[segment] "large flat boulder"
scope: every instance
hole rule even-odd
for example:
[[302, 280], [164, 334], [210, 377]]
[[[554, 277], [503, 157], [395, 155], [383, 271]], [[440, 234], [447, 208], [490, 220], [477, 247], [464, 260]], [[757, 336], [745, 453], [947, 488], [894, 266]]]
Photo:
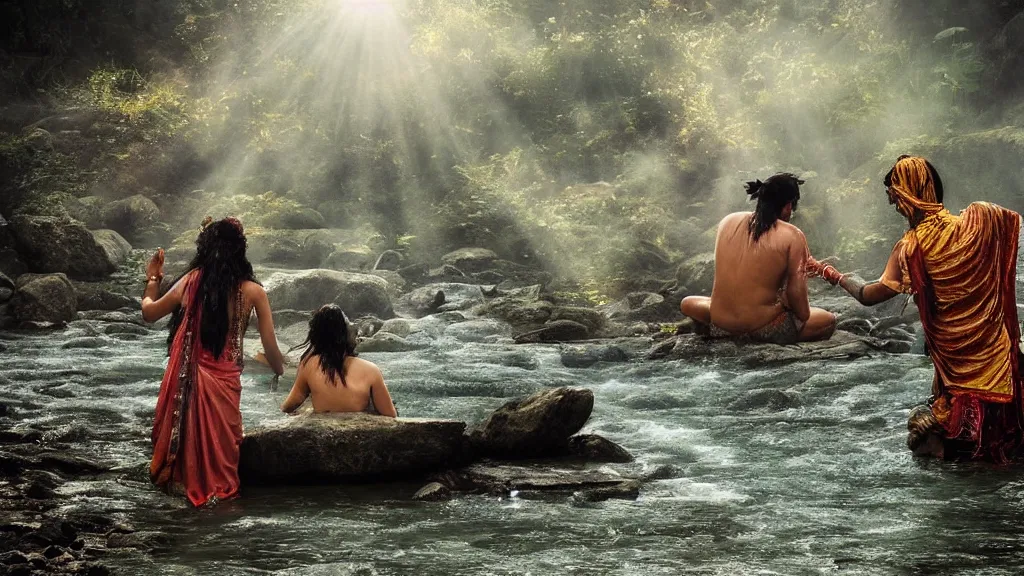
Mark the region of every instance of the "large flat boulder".
[[11, 299], [11, 309], [15, 318], [22, 322], [40, 322], [61, 323], [71, 321], [76, 317], [77, 307], [77, 299], [74, 287], [66, 275], [57, 273], [41, 275], [27, 274], [19, 277], [16, 290]]
[[735, 359], [746, 365], [752, 367], [787, 364], [796, 362], [824, 360], [850, 360], [881, 353], [906, 351], [893, 346], [902, 343], [868, 336], [859, 336], [838, 329], [830, 340], [783, 345], [747, 342], [726, 338], [710, 338], [694, 334], [682, 334], [660, 341], [651, 348], [647, 355], [647, 359], [686, 360], [717, 358]]
[[570, 387], [561, 387], [543, 391], [528, 397], [512, 400], [495, 411], [484, 421], [471, 431], [470, 440], [474, 453], [479, 457], [495, 459], [515, 459], [560, 456], [569, 453], [569, 438], [581, 429], [589, 418], [593, 408], [594, 396], [590, 390]]
[[321, 269], [312, 269], [299, 272], [279, 272], [272, 275], [265, 284], [272, 307], [276, 309], [315, 310], [328, 303], [334, 303], [341, 307], [350, 318], [371, 315], [381, 318], [389, 318], [394, 316], [392, 305], [387, 289], [387, 283], [384, 279], [372, 275]]
[[108, 275], [117, 269], [117, 263], [111, 260], [107, 252], [92, 233], [80, 222], [67, 218], [19, 215], [12, 218], [11, 225], [20, 253], [30, 270], [41, 273], [64, 273], [74, 279], [98, 279]]
[[309, 415], [292, 417], [251, 430], [245, 436], [241, 448], [240, 474], [244, 483], [297, 483], [317, 481], [347, 481], [356, 482], [430, 472], [457, 467], [466, 463], [465, 422], [445, 420], [396, 419], [359, 413]]

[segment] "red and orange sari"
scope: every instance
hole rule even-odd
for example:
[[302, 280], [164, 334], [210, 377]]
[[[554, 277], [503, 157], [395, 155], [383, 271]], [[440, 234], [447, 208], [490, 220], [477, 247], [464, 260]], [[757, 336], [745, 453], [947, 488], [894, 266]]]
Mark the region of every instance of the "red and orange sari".
[[1020, 330], [1015, 299], [1016, 263], [1021, 217], [1017, 213], [986, 202], [973, 203], [959, 215], [952, 215], [936, 198], [933, 185], [923, 158], [909, 157], [899, 161], [893, 170], [891, 192], [904, 215], [915, 211], [923, 217], [896, 245], [893, 253], [898, 266], [889, 267], [881, 281], [895, 291], [913, 293], [920, 312], [926, 344], [935, 367], [931, 405], [932, 414], [941, 427], [949, 453], [1003, 462], [1017, 455], [1024, 446], [1024, 384], [1019, 363]]
[[[196, 508], [237, 496], [239, 487], [238, 467], [242, 430], [240, 409], [241, 343], [242, 323], [237, 320], [229, 334], [229, 341], [220, 358], [215, 358], [202, 346], [200, 335], [202, 299], [197, 297], [202, 271], [197, 271], [186, 277], [182, 305], [185, 314], [170, 349], [169, 360], [161, 386], [152, 434], [153, 450], [150, 471], [152, 482], [169, 493], [183, 493]], [[235, 299], [241, 304], [241, 293]]]

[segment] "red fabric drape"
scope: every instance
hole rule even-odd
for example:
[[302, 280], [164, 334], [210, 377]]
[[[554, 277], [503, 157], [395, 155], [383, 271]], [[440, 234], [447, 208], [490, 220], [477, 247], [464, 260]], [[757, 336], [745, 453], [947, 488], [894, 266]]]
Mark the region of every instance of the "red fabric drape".
[[236, 496], [239, 488], [238, 466], [242, 429], [240, 409], [241, 367], [231, 356], [232, 346], [226, 346], [222, 358], [216, 359], [202, 347], [199, 335], [202, 308], [201, 299], [196, 297], [201, 275], [198, 271], [187, 279], [183, 298], [184, 318], [172, 344], [167, 368], [162, 383], [152, 432], [153, 452], [150, 469], [151, 480], [169, 493], [184, 492], [191, 504], [198, 507]]

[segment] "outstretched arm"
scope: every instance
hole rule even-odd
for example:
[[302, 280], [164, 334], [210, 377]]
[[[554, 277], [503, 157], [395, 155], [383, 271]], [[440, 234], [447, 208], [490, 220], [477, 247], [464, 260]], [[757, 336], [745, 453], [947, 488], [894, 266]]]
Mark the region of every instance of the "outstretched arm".
[[261, 341], [266, 359], [275, 374], [280, 375], [284, 373], [284, 359], [277, 342], [272, 314], [266, 292], [256, 284], [251, 293], [254, 309], [256, 313]]
[[309, 387], [305, 372], [305, 363], [299, 366], [295, 382], [288, 396], [282, 405], [281, 410], [286, 413], [290, 413], [300, 407], [309, 394]]
[[818, 274], [824, 279], [834, 285], [838, 284], [864, 306], [873, 306], [889, 300], [899, 294], [892, 286], [900, 287], [906, 284], [903, 280], [903, 273], [900, 263], [900, 259], [902, 252], [902, 246], [898, 243], [891, 254], [881, 278], [873, 282], [867, 282], [853, 274], [842, 274], [833, 265], [814, 262]]

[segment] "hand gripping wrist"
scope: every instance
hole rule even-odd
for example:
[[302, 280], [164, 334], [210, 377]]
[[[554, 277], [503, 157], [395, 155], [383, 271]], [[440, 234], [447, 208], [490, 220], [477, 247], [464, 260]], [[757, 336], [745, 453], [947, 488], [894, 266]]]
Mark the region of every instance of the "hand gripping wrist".
[[834, 286], [840, 282], [844, 275], [841, 273], [834, 267], [828, 264], [823, 266], [821, 273], [822, 278]]

